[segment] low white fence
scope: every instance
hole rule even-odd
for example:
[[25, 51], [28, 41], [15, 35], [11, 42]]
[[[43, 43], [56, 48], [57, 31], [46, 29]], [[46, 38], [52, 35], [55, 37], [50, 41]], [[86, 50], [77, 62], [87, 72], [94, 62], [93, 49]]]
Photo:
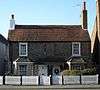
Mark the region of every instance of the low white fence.
[[21, 77], [19, 76], [5, 76], [5, 84], [12, 85], [20, 85], [21, 81], [20, 83], [21, 80]]
[[50, 76], [52, 77], [48, 76], [0, 76], [0, 85], [51, 85], [51, 83], [54, 85], [60, 85], [65, 84], [63, 85], [74, 84], [84, 84], [82, 85], [87, 84], [98, 84], [98, 75], [86, 75], [88, 76], [84, 75], [85, 76], [81, 75], [83, 76]]
[[63, 81], [64, 85], [69, 84], [80, 84], [80, 76], [63, 76]]
[[38, 85], [39, 81], [38, 83], [39, 79], [38, 81], [38, 76], [22, 76], [22, 85]]
[[3, 76], [0, 76], [0, 85], [3, 85]]
[[86, 75], [88, 76], [82, 76], [81, 78], [82, 84], [98, 84], [98, 75], [90, 75], [92, 76], [88, 75], [90, 76]]
[[50, 85], [50, 76], [40, 76], [40, 85]]

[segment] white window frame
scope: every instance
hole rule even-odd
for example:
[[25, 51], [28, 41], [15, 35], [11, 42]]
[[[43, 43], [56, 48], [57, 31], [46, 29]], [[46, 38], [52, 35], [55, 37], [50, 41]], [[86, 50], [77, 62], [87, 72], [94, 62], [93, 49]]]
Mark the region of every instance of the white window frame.
[[[19, 43], [19, 56], [28, 56], [28, 43]], [[24, 55], [21, 54], [21, 45], [26, 45], [26, 54]]]
[[[72, 56], [81, 56], [81, 43], [79, 42], [72, 42]], [[78, 44], [79, 46], [79, 54], [74, 54], [74, 46], [73, 48], [74, 44]]]

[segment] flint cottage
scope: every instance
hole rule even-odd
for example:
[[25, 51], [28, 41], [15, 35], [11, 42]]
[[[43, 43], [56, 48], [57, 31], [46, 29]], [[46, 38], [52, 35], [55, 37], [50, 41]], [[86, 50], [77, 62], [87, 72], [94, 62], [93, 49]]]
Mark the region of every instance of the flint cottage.
[[89, 35], [87, 28], [87, 17], [86, 2], [83, 3], [83, 4], [81, 24], [79, 25], [21, 25], [15, 24], [14, 15], [12, 15], [10, 22], [10, 29], [8, 34], [9, 48], [9, 56], [10, 60], [12, 63], [11, 68], [12, 72], [16, 75], [59, 75], [63, 74], [61, 72], [65, 69], [80, 69], [81, 66], [81, 70], [82, 69], [86, 68], [86, 62], [87, 64], [90, 60], [91, 50], [91, 43]]

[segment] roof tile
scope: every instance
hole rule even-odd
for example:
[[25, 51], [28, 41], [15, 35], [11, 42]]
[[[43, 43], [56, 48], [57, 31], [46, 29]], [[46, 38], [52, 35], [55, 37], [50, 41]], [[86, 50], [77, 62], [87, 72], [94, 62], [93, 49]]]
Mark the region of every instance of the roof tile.
[[83, 30], [80, 25], [39, 25], [41, 26], [37, 25], [39, 26], [33, 25], [16, 25], [15, 30], [9, 30], [8, 39], [10, 41], [90, 41], [90, 39], [89, 34], [87, 30]]

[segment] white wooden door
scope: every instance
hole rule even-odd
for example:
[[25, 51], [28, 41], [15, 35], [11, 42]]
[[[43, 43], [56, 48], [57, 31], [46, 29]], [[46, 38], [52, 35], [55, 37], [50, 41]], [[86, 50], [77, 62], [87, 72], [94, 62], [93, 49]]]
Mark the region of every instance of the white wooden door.
[[38, 65], [38, 75], [41, 76], [42, 75], [47, 76], [48, 74], [48, 69], [47, 65]]

